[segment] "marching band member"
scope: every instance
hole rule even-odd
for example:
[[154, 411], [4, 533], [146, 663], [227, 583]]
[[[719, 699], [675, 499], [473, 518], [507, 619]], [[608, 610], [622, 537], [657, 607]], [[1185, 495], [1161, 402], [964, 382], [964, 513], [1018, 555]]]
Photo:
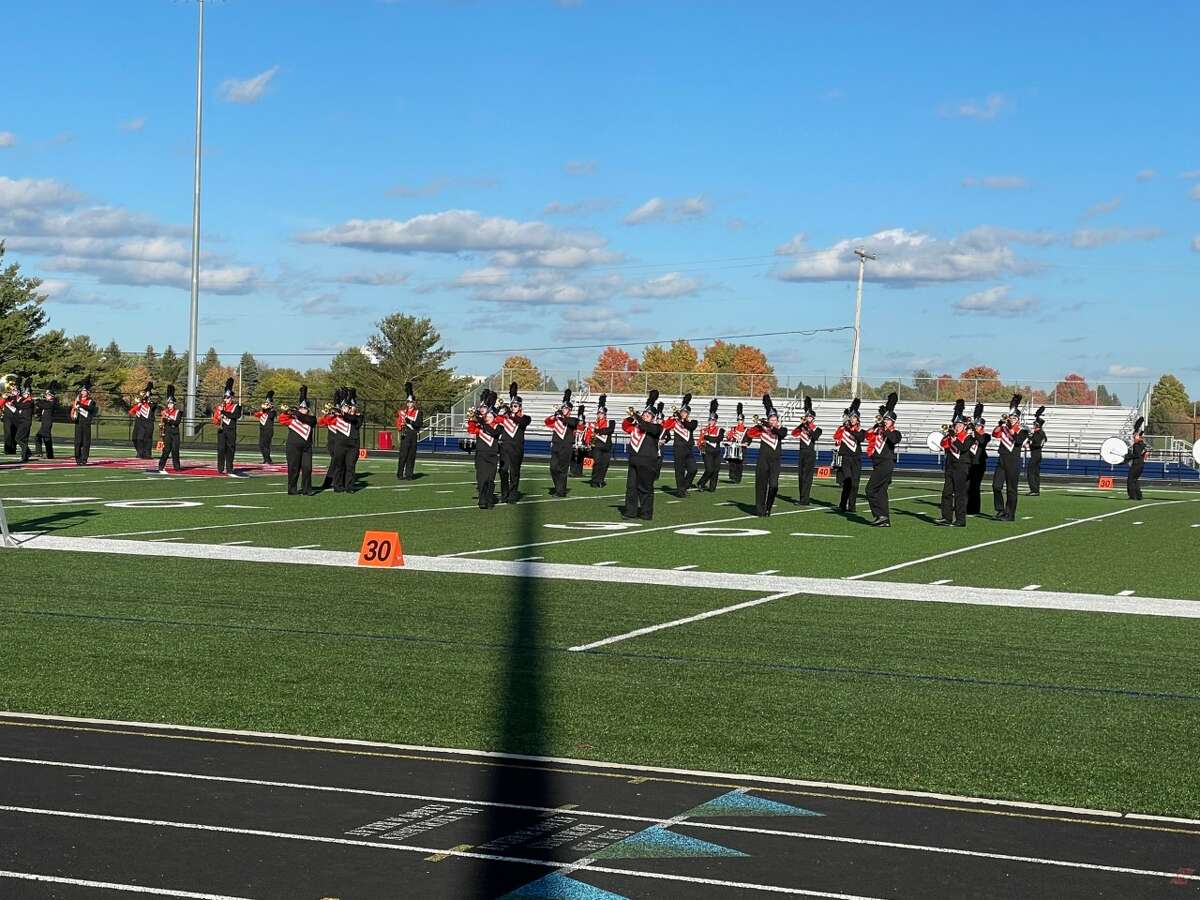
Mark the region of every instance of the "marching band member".
[[755, 478], [756, 516], [769, 517], [778, 489], [782, 443], [788, 436], [788, 430], [781, 426], [779, 412], [775, 409], [768, 393], [764, 393], [762, 399], [766, 419], [759, 419], [754, 426], [748, 429], [744, 440], [748, 443], [754, 440], [760, 441], [756, 463]]
[[839, 480], [841, 484], [841, 493], [838, 510], [853, 513], [856, 509], [857, 490], [861, 474], [861, 447], [868, 433], [860, 427], [859, 398], [855, 398], [844, 412], [843, 425], [836, 430], [834, 437], [838, 460]]
[[725, 442], [729, 475], [729, 482], [734, 483], [740, 483], [743, 477], [744, 461], [745, 435], [747, 430], [742, 403], [738, 402], [736, 408], [736, 421], [734, 426], [726, 432]]
[[177, 407], [174, 384], [169, 384], [167, 389], [166, 404], [161, 413], [161, 435], [163, 448], [158, 461], [157, 474], [165, 474], [166, 462], [169, 455], [172, 460], [173, 470], [177, 472], [181, 471], [180, 452], [180, 429], [183, 419], [182, 411]]
[[945, 452], [945, 472], [941, 506], [941, 517], [935, 524], [942, 526], [966, 527], [967, 490], [971, 460], [970, 449], [975, 439], [964, 414], [965, 401], [959, 398], [955, 405], [952, 423], [949, 427], [943, 426], [944, 436], [940, 444]]
[[1017, 394], [1012, 397], [1009, 411], [993, 432], [993, 437], [998, 439], [998, 461], [993, 480], [993, 496], [997, 521], [1014, 521], [1018, 498], [1020, 459], [1020, 450], [1030, 433], [1020, 425], [1021, 416], [1020, 409], [1021, 395]]
[[237, 423], [243, 414], [242, 405], [234, 399], [233, 391], [234, 379], [231, 377], [226, 380], [223, 399], [213, 414], [213, 422], [218, 426], [217, 437], [217, 466], [218, 472], [233, 478], [241, 477], [234, 472], [234, 462], [237, 440]]
[[975, 438], [969, 449], [971, 461], [968, 476], [967, 501], [967, 515], [976, 515], [981, 513], [981, 489], [987, 466], [987, 455], [986, 448], [992, 436], [986, 431], [986, 421], [983, 416], [984, 404], [976, 403], [971, 421], [968, 426]]
[[312, 462], [314, 435], [318, 420], [310, 411], [306, 385], [302, 385], [299, 390], [297, 406], [294, 410], [283, 408], [277, 420], [288, 429], [285, 445], [285, 453], [288, 470], [288, 494], [310, 496], [315, 493], [312, 486]]
[[707, 425], [701, 429], [697, 438], [704, 467], [704, 472], [697, 486], [700, 491], [716, 492], [720, 468], [720, 455], [721, 445], [725, 438], [725, 430], [718, 425], [718, 400], [714, 397], [710, 402], [709, 416]]
[[152, 398], [153, 382], [148, 380], [144, 389], [129, 410], [129, 414], [133, 419], [133, 431], [132, 438], [136, 459], [152, 459], [153, 434], [155, 418], [154, 414], [156, 406]]
[[596, 417], [593, 427], [591, 447], [593, 458], [593, 465], [590, 486], [598, 488], [606, 486], [606, 475], [610, 465], [613, 446], [613, 435], [617, 422], [609, 419], [606, 405], [607, 395], [603, 393], [599, 398]]
[[272, 446], [274, 423], [277, 417], [277, 412], [274, 402], [275, 391], [269, 390], [260, 406], [259, 410], [254, 413], [259, 425], [259, 434], [258, 447], [264, 464], [273, 464], [272, 455]]
[[572, 391], [569, 387], [564, 392], [562, 403], [556, 412], [545, 419], [544, 425], [552, 430], [550, 472], [553, 482], [553, 486], [550, 492], [552, 496], [563, 497], [567, 495], [567, 481], [574, 441], [573, 435], [579, 421], [572, 413], [571, 395]]
[[1047, 440], [1044, 428], [1045, 421], [1043, 417], [1046, 408], [1044, 405], [1039, 407], [1035, 414], [1033, 427], [1028, 440], [1029, 454], [1027, 465], [1027, 479], [1030, 496], [1040, 496], [1040, 468], [1042, 460], [1043, 447]]
[[651, 389], [644, 409], [638, 414], [630, 407], [630, 415], [622, 421], [622, 429], [629, 436], [628, 449], [628, 460], [625, 505], [621, 513], [622, 517], [627, 519], [640, 518], [650, 521], [653, 517], [655, 468], [662, 463], [658, 455], [658, 445], [663, 432], [663, 426], [654, 420], [656, 415], [655, 403], [660, 392]]
[[34, 411], [34, 400], [32, 396], [32, 381], [31, 377], [26, 377], [17, 399], [15, 412], [14, 433], [16, 448], [20, 450], [20, 461], [24, 463], [29, 461], [31, 457], [29, 441]]
[[86, 467], [90, 453], [92, 423], [98, 411], [98, 406], [90, 394], [91, 386], [90, 380], [85, 379], [72, 406], [70, 417], [75, 424], [74, 437], [74, 454], [76, 465]]
[[497, 417], [495, 406], [496, 394], [485, 387], [478, 406], [467, 423], [467, 433], [476, 438], [474, 456], [479, 509], [490, 510], [496, 505], [495, 480], [500, 457], [500, 436], [503, 430], [503, 419]]
[[896, 462], [896, 449], [902, 439], [902, 433], [895, 428], [897, 417], [895, 410], [899, 395], [893, 391], [888, 397], [886, 404], [880, 408], [880, 420], [868, 437], [868, 456], [873, 460], [873, 469], [865, 492], [874, 518], [871, 524], [877, 527], [890, 527], [889, 490]]
[[817, 456], [816, 443], [821, 437], [822, 429], [815, 425], [815, 415], [811, 396], [805, 396], [803, 420], [799, 426], [792, 430], [791, 436], [799, 438], [799, 465], [798, 469], [799, 487], [798, 505], [808, 506], [811, 501], [811, 489], [817, 465]]
[[654, 421], [662, 427], [663, 431], [656, 448], [656, 460], [654, 466], [653, 475], [655, 483], [661, 476], [661, 472], [664, 461], [664, 446], [670, 438], [670, 432], [673, 427], [673, 422], [668, 422], [664, 413], [664, 402], [660, 400], [656, 405], [654, 412]]
[[334, 493], [354, 493], [356, 486], [356, 468], [359, 454], [362, 417], [358, 408], [355, 388], [345, 388], [342, 403], [334, 411], [335, 421], [333, 426], [339, 436], [338, 449], [340, 456], [340, 463], [338, 467], [339, 480], [334, 482]]
[[685, 497], [695, 478], [697, 470], [697, 465], [693, 451], [693, 436], [698, 424], [697, 420], [690, 417], [690, 402], [693, 394], [687, 392], [683, 397], [680, 407], [672, 418], [671, 432], [673, 441], [672, 445], [676, 486], [676, 495], [681, 498]]
[[54, 421], [54, 417], [59, 408], [59, 403], [52, 389], [54, 384], [51, 388], [47, 388], [42, 399], [38, 402], [35, 412], [39, 420], [40, 424], [36, 439], [37, 451], [47, 459], [54, 459], [54, 454], [52, 432]]
[[334, 394], [333, 402], [325, 404], [322, 408], [322, 414], [318, 421], [318, 425], [325, 428], [327, 441], [326, 447], [329, 460], [321, 490], [325, 490], [341, 483], [341, 466], [343, 461], [341, 443], [341, 437], [336, 412], [345, 397], [345, 388], [336, 388]]
[[501, 502], [512, 504], [518, 502], [520, 495], [519, 488], [524, 452], [524, 444], [526, 431], [531, 422], [531, 417], [523, 413], [523, 399], [517, 394], [518, 386], [514, 380], [509, 387], [508, 413], [501, 418], [502, 430], [500, 436], [500, 464]]
[[17, 382], [5, 382], [3, 393], [0, 397], [0, 411], [3, 417], [4, 449], [4, 455], [14, 455], [16, 451], [15, 433], [16, 423], [16, 407], [19, 396]]
[[1134, 424], [1131, 446], [1125, 456], [1123, 461], [1129, 463], [1129, 467], [1127, 479], [1127, 492], [1129, 499], [1141, 501], [1143, 497], [1140, 482], [1140, 477], [1149, 454], [1149, 449], [1144, 440], [1144, 417], [1139, 417]]
[[574, 430], [573, 439], [573, 447], [569, 474], [573, 477], [583, 477], [583, 460], [589, 451], [591, 432], [591, 427], [587, 420], [585, 409], [585, 404], [581, 402], [578, 406], [577, 411], [578, 422]]
[[413, 480], [418, 436], [423, 424], [422, 414], [416, 404], [412, 382], [405, 382], [406, 398], [405, 408], [397, 413], [396, 422], [398, 437], [398, 456], [397, 479], [402, 480]]

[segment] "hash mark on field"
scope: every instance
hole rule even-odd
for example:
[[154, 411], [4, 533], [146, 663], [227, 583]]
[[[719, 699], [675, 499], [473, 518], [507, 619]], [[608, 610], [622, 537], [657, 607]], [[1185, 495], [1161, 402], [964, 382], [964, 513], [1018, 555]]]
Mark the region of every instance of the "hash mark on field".
[[951, 583], [953, 579], [941, 579], [930, 582], [931, 585], [942, 585]]
[[545, 559], [541, 556], [531, 556], [527, 557], [516, 559], [517, 562], [538, 561]]
[[311, 545], [300, 545], [288, 548], [288, 549], [292, 550], [315, 549], [320, 548], [321, 544], [315, 544]]
[[1131, 523], [1131, 524], [1135, 526], [1143, 525], [1145, 523], [1142, 521], [1135, 521]]
[[435, 493], [444, 494], [448, 494], [453, 492], [449, 490], [448, 490], [439, 490]]
[[675, 571], [686, 571], [696, 569], [699, 567], [694, 564], [688, 564], [675, 567], [674, 568]]
[[1041, 584], [1030, 584], [1025, 586], [1020, 590], [1029, 591], [1035, 591], [1041, 588]]
[[601, 561], [591, 564], [596, 567], [601, 567], [606, 566], [617, 565], [620, 561]]
[[827, 534], [823, 533], [792, 532], [791, 535], [792, 536], [826, 538], [850, 538], [852, 535]]
[[671, 500], [667, 501], [668, 505], [673, 504], [681, 503], [682, 501], [677, 499], [675, 500]]
[[183, 537], [173, 537], [169, 538], [164, 538], [154, 539], [149, 542], [164, 542], [179, 541], [183, 540]]
[[267, 509], [268, 507], [231, 504], [220, 505], [218, 508], [227, 509]]
[[777, 574], [780, 570], [770, 569], [771, 570], [766, 570], [755, 573], [757, 575], [770, 575]]
[[1117, 593], [1117, 596], [1130, 596], [1134, 595], [1135, 591], [1133, 590], [1122, 590]]
[[225, 542], [220, 545], [224, 546], [228, 546], [245, 545], [252, 542], [249, 540], [240, 540], [236, 541]]
[[1030, 516], [1021, 516], [1022, 520], [1030, 520], [1034, 517]]

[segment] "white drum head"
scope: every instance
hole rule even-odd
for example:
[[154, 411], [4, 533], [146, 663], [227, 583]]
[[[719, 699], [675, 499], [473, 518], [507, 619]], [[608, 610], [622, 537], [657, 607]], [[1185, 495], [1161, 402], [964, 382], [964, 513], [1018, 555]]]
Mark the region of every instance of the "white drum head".
[[1200, 466], [1200, 440], [1197, 440], [1192, 447], [1192, 456], [1195, 462]]
[[941, 453], [943, 449], [941, 443], [943, 436], [940, 431], [929, 432], [927, 439], [927, 446], [930, 451], [936, 453]]
[[1110, 437], [1103, 442], [1100, 449], [1100, 456], [1103, 461], [1111, 465], [1121, 464], [1124, 460], [1125, 456], [1128, 451], [1128, 446], [1124, 440], [1118, 437]]

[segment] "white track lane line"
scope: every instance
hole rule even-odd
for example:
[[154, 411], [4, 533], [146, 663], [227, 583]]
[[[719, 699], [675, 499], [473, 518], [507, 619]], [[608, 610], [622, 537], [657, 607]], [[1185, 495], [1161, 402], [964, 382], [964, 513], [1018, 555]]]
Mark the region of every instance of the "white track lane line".
[[0, 870], [0, 879], [10, 879], [23, 881], [84, 887], [128, 893], [163, 897], [184, 898], [191, 900], [251, 900], [245, 897], [149, 887], [145, 886], [39, 874]]
[[[335, 837], [205, 824], [13, 806], [0, 806], [0, 812], [122, 824], [142, 825], [150, 827], [225, 834], [309, 843], [370, 848], [402, 852], [529, 865], [556, 871], [577, 867], [577, 862], [563, 862], [447, 848], [438, 848]], [[587, 871], [641, 878], [798, 896], [826, 898], [833, 900], [878, 900], [857, 895], [807, 890], [782, 886], [708, 878], [593, 865]], [[1145, 874], [1140, 870], [1130, 870], [1132, 874]]]
[[1190, 501], [1180, 500], [1170, 500], [1147, 503], [1137, 507], [1130, 507], [1086, 518], [1069, 519], [1064, 523], [967, 546], [848, 577], [847, 580], [860, 580], [972, 551], [1013, 541], [1032, 537], [1089, 522], [1098, 521], [1137, 510], [1156, 506], [1171, 505], [1192, 502], [1200, 502], [1199, 499]]

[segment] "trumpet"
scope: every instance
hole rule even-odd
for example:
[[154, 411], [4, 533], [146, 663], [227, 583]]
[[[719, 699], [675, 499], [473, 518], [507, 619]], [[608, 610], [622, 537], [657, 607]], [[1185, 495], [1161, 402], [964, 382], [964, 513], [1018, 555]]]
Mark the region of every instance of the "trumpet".
[[947, 424], [943, 424], [940, 426], [940, 430], [943, 435], [947, 435], [951, 429], [951, 425]]
[[630, 405], [627, 409], [628, 411], [629, 417], [633, 418], [637, 418], [637, 412], [634, 406]]

